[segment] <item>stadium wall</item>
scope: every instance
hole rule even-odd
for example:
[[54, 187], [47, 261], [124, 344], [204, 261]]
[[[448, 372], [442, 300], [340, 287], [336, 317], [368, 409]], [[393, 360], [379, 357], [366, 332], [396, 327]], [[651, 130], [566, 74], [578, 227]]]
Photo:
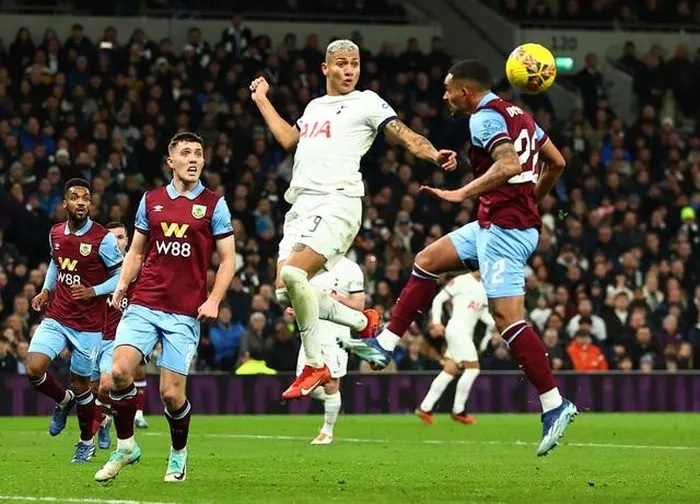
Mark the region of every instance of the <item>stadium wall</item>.
[[[70, 35], [72, 24], [79, 23], [83, 26], [88, 37], [95, 41], [102, 39], [104, 27], [113, 26], [119, 30], [119, 43], [126, 43], [132, 32], [138, 28], [144, 29], [150, 39], [157, 41], [167, 37], [171, 38], [178, 49], [187, 44], [187, 31], [192, 27], [197, 27], [201, 30], [204, 40], [214, 43], [219, 41], [222, 31], [230, 25], [230, 20], [168, 19], [137, 17], [118, 17], [26, 15], [4, 14], [0, 17], [0, 33], [8, 34], [6, 40], [12, 40], [19, 27], [25, 26], [29, 29], [34, 41], [41, 41], [45, 30], [51, 26], [63, 40]], [[404, 51], [408, 37], [416, 37], [424, 51], [428, 49], [433, 36], [442, 36], [441, 26], [433, 23], [422, 25], [395, 25], [346, 23], [251, 21], [244, 23], [256, 34], [264, 34], [272, 38], [273, 48], [282, 43], [285, 33], [294, 33], [299, 37], [298, 46], [303, 47], [307, 35], [313, 33], [318, 34], [321, 46], [333, 37], [350, 37], [353, 32], [359, 29], [363, 37], [365, 46], [369, 51], [377, 52], [385, 42], [391, 43], [398, 52]]]
[[[659, 373], [645, 374], [623, 373], [563, 373], [556, 376], [563, 394], [574, 401], [582, 411], [605, 412], [637, 412], [652, 411], [675, 412], [700, 412], [700, 373]], [[295, 414], [318, 413], [322, 412], [320, 403], [307, 399], [281, 404], [279, 397], [292, 378], [288, 375], [265, 376], [194, 375], [189, 378], [188, 394], [196, 414]], [[344, 412], [352, 414], [402, 414], [411, 413], [427, 392], [434, 375], [422, 373], [403, 374], [349, 375], [342, 382]], [[469, 400], [469, 411], [475, 413], [508, 413], [539, 412], [539, 403], [535, 389], [526, 382], [519, 373], [483, 373], [476, 381]], [[51, 400], [35, 392], [24, 376], [14, 375], [0, 376], [0, 416], [50, 415], [54, 406]], [[147, 392], [147, 412], [162, 413], [162, 404], [159, 397], [157, 377], [150, 377]], [[454, 382], [441, 401], [437, 411], [447, 412], [453, 402]]]

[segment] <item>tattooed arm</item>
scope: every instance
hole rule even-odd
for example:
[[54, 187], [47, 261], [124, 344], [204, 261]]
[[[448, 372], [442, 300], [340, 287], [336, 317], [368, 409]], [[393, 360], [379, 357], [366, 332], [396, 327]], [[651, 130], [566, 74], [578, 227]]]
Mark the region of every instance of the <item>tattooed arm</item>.
[[494, 161], [490, 168], [480, 177], [473, 180], [461, 188], [456, 190], [446, 190], [433, 188], [424, 186], [421, 189], [441, 199], [454, 202], [460, 202], [471, 197], [475, 197], [492, 190], [506, 183], [510, 178], [519, 174], [522, 172], [522, 167], [518, 158], [514, 145], [510, 140], [498, 142], [491, 150], [491, 156]]
[[389, 140], [401, 145], [414, 155], [420, 159], [431, 162], [440, 166], [447, 170], [451, 170], [456, 168], [456, 153], [449, 150], [437, 150], [428, 139], [412, 130], [398, 119], [392, 119], [384, 128], [385, 134]]

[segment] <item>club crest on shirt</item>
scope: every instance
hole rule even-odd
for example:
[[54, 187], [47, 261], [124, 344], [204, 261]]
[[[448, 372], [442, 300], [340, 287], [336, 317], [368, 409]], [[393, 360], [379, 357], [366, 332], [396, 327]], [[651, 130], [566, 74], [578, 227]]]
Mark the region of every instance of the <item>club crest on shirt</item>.
[[79, 249], [80, 254], [83, 256], [87, 256], [91, 253], [92, 249], [92, 244], [89, 244], [81, 243]]
[[196, 219], [200, 219], [204, 217], [208, 208], [204, 205], [194, 204], [192, 207], [192, 216]]

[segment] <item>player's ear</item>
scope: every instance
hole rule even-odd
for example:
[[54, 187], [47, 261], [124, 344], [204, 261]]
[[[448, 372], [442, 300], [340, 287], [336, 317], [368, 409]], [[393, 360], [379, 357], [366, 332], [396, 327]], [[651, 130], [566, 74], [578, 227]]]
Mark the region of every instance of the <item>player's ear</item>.
[[328, 74], [328, 64], [324, 61], [321, 66], [322, 72], [324, 76], [327, 76]]
[[169, 156], [166, 158], [166, 162], [168, 166], [172, 169], [174, 168], [173, 166], [174, 162], [172, 158]]

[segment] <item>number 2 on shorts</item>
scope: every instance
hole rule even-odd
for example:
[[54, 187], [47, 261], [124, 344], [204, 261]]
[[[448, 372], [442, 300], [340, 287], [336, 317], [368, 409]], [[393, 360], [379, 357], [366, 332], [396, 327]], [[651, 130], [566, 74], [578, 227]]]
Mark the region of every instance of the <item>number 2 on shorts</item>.
[[497, 285], [503, 283], [504, 281], [503, 275], [505, 271], [506, 261], [505, 259], [500, 259], [495, 261], [492, 266], [488, 261], [483, 261], [482, 273], [486, 281], [491, 285]]

